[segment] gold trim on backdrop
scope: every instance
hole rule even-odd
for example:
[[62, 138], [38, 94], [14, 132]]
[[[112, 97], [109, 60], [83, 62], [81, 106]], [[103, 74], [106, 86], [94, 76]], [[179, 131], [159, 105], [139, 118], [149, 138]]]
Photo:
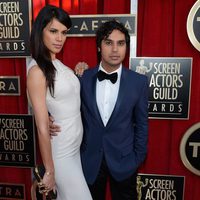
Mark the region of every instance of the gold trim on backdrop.
[[[200, 51], [200, 41], [198, 41], [195, 35], [194, 30], [194, 26], [193, 28], [194, 24], [195, 16], [197, 12], [200, 8], [200, 0], [198, 0], [193, 6], [190, 11], [187, 19], [187, 33], [190, 40], [190, 41], [195, 48], [199, 51]], [[197, 19], [195, 19], [200, 22], [200, 18], [199, 21], [197, 17]]]
[[[200, 122], [198, 123], [197, 123], [192, 126], [186, 131], [181, 140], [180, 147], [179, 152], [180, 150], [180, 156], [183, 163], [186, 168], [195, 174], [199, 176], [200, 176], [200, 170], [197, 169], [193, 166], [192, 165], [188, 159], [185, 150], [186, 152], [186, 147], [188, 140], [188, 139], [192, 134], [193, 133], [199, 129], [200, 129]], [[197, 140], [196, 144], [197, 142], [199, 145], [195, 147], [195, 151], [199, 156], [200, 148], [197, 147], [200, 147], [200, 144]], [[198, 158], [197, 159], [198, 161]]]

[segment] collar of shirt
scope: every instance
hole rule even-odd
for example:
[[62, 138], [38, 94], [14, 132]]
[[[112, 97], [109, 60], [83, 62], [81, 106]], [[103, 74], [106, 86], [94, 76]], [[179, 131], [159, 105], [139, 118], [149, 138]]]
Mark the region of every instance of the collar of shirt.
[[[96, 99], [98, 108], [103, 122], [104, 126], [106, 126], [109, 119], [112, 113], [117, 100], [118, 92], [119, 91], [120, 79], [122, 71], [122, 65], [120, 65], [120, 67], [116, 70], [109, 74], [111, 74], [117, 72], [118, 74], [118, 78], [115, 84], [111, 83], [111, 81], [109, 80], [104, 80], [100, 82], [97, 78], [96, 93]], [[101, 64], [100, 62], [99, 69], [107, 73], [103, 68]]]

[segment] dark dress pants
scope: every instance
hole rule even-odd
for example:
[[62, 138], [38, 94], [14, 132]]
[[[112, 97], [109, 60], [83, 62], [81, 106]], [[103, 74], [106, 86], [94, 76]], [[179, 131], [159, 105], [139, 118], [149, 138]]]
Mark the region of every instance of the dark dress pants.
[[112, 200], [137, 200], [136, 181], [137, 172], [130, 177], [122, 181], [117, 181], [110, 175], [105, 159], [103, 159], [102, 162], [99, 172], [99, 173], [94, 183], [95, 184], [89, 185], [89, 188], [93, 198], [93, 200], [105, 200], [106, 196], [106, 189], [107, 181], [109, 180], [110, 185], [110, 189], [112, 198]]

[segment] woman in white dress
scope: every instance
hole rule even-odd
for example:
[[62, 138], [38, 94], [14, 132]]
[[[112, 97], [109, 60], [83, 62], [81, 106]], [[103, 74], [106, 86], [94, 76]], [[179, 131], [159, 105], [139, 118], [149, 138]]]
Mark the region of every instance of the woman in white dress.
[[[80, 147], [83, 132], [82, 123], [80, 112], [80, 85], [78, 80], [71, 69], [67, 67], [56, 58], [56, 54], [60, 52], [66, 39], [67, 33], [71, 26], [71, 20], [68, 14], [63, 9], [50, 5], [46, 5], [39, 13], [33, 25], [31, 33], [31, 44], [32, 56], [33, 58], [28, 67], [27, 86], [28, 96], [32, 105], [36, 123], [38, 134], [39, 145], [43, 163], [45, 168], [45, 173], [42, 182], [47, 192], [53, 189], [57, 191], [57, 200], [90, 200], [92, 199], [83, 174], [80, 158]], [[58, 136], [51, 139], [49, 132], [49, 122], [48, 113], [51, 113], [56, 123], [60, 125], [61, 129], [61, 133]]]

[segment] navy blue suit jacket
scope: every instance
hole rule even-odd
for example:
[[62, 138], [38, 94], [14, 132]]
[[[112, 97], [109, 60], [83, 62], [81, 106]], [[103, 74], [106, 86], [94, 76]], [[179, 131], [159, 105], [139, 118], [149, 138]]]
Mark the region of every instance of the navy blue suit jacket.
[[137, 171], [137, 169], [144, 160], [146, 155], [147, 149], [148, 125], [148, 86], [147, 77], [139, 74], [123, 67], [122, 68], [122, 72], [118, 96], [116, 104], [109, 120], [105, 127], [103, 123], [96, 102], [96, 86], [98, 67], [96, 67], [85, 71], [80, 81], [81, 83], [81, 97], [82, 103], [81, 108], [84, 131], [83, 141], [81, 148], [81, 156], [84, 175], [88, 184], [93, 184], [98, 174], [103, 156], [104, 155], [110, 172], [115, 180], [120, 181], [127, 178]]

